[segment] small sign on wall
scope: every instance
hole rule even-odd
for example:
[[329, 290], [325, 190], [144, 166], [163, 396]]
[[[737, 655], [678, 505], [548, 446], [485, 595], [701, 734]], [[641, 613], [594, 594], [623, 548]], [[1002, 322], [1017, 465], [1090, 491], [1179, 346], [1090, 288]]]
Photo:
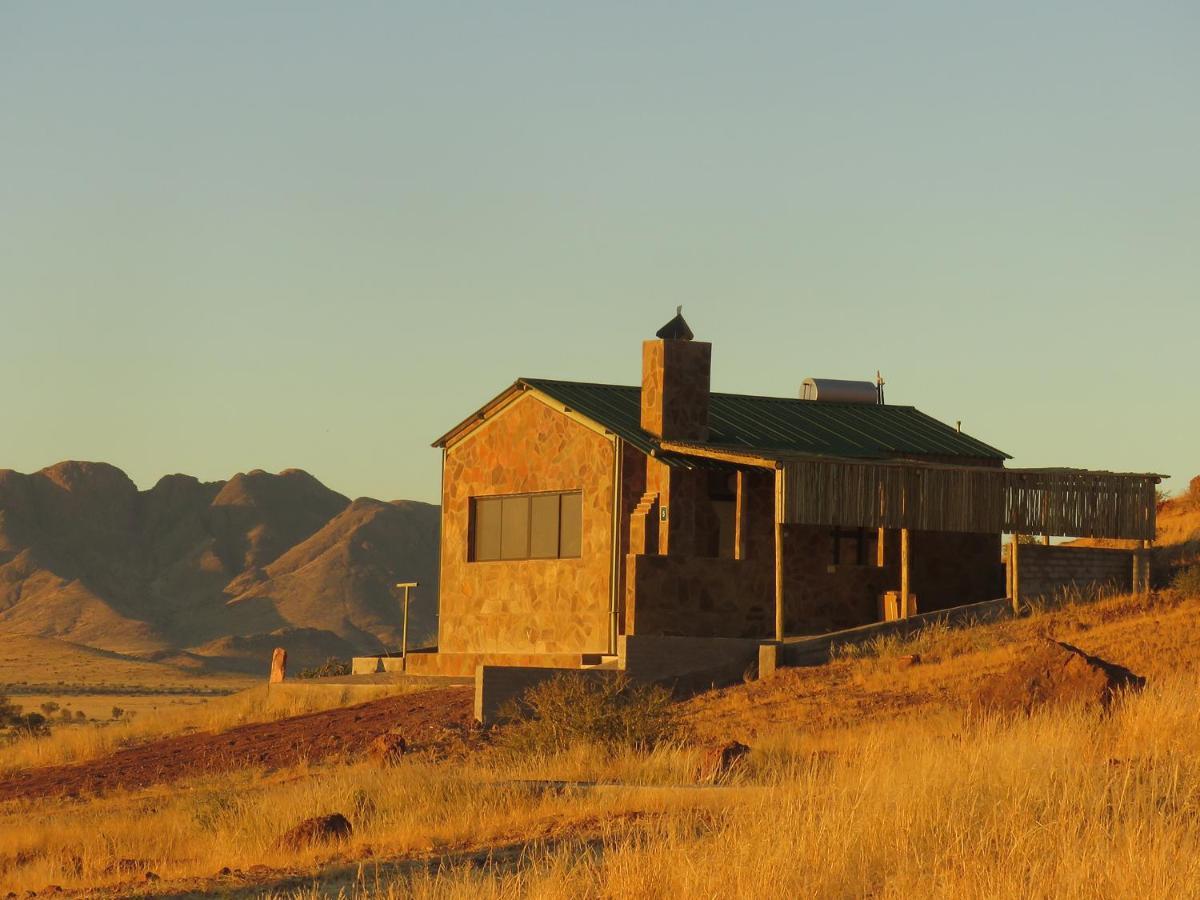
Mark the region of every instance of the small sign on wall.
[[668, 509], [665, 505], [660, 508], [660, 521], [667, 521], [668, 517]]

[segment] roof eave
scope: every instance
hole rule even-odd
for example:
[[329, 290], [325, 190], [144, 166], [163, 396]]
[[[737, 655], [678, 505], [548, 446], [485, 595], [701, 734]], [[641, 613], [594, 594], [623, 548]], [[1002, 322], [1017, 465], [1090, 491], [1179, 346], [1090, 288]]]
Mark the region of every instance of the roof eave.
[[444, 448], [456, 438], [469, 432], [485, 421], [488, 416], [498, 408], [506, 404], [515, 396], [525, 391], [527, 386], [522, 379], [518, 380], [447, 432], [435, 440], [430, 446], [437, 448]]

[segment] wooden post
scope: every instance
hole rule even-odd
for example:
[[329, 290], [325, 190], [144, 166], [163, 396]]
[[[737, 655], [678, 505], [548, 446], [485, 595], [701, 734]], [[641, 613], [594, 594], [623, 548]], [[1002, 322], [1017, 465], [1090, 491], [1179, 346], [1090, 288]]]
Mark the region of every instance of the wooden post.
[[403, 603], [402, 646], [401, 651], [403, 666], [406, 670], [407, 648], [408, 615], [409, 611], [409, 595], [410, 589], [420, 586], [416, 581], [409, 583], [397, 583], [395, 586], [404, 590]]
[[910, 533], [908, 528], [904, 526], [901, 530], [901, 545], [900, 549], [901, 557], [900, 563], [901, 567], [900, 598], [898, 611], [900, 618], [908, 618], [910, 614]]
[[1140, 548], [1136, 555], [1140, 562], [1137, 570], [1140, 576], [1140, 582], [1136, 589], [1140, 596], [1147, 596], [1150, 591], [1150, 559], [1149, 554], [1150, 542], [1143, 538], [1140, 542]]
[[747, 506], [746, 487], [746, 474], [744, 470], [739, 469], [736, 474], [735, 528], [734, 559], [746, 559]]
[[1049, 534], [1045, 534], [1043, 537], [1043, 546], [1050, 546], [1051, 538]]
[[1011, 548], [1011, 598], [1014, 617], [1020, 614], [1019, 560], [1019, 535], [1013, 533], [1010, 546]]
[[886, 529], [881, 526], [878, 530], [876, 565], [881, 568], [886, 565], [886, 545], [885, 541]]
[[775, 613], [775, 640], [784, 641], [784, 600], [783, 577], [783, 489], [784, 469], [775, 470], [774, 536]]
[[1012, 545], [1009, 543], [1003, 547], [1003, 560], [1005, 568], [1005, 596], [1011, 599], [1012, 593], [1012, 575], [1013, 571], [1012, 564]]
[[1132, 551], [1132, 563], [1131, 592], [1135, 595], [1141, 595], [1141, 570], [1142, 552], [1140, 548], [1140, 541]]

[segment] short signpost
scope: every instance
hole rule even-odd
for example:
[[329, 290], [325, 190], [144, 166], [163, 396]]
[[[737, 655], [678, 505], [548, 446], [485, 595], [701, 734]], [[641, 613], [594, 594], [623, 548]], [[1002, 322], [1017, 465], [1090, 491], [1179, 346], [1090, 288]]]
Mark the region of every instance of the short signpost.
[[403, 665], [406, 670], [408, 620], [410, 595], [410, 590], [419, 586], [419, 582], [411, 582], [407, 583], [397, 583], [394, 587], [402, 588], [404, 592], [403, 599], [403, 616], [401, 656], [403, 661]]

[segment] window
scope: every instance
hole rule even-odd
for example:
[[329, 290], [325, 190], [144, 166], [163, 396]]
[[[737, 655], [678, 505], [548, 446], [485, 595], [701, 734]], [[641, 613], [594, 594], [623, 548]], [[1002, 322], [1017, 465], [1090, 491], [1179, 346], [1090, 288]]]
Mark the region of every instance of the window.
[[470, 561], [572, 558], [581, 556], [582, 514], [582, 493], [576, 492], [532, 494], [471, 498], [471, 516]]
[[874, 529], [860, 528], [840, 529], [836, 528], [831, 531], [832, 553], [832, 565], [875, 565], [875, 549], [878, 534]]

